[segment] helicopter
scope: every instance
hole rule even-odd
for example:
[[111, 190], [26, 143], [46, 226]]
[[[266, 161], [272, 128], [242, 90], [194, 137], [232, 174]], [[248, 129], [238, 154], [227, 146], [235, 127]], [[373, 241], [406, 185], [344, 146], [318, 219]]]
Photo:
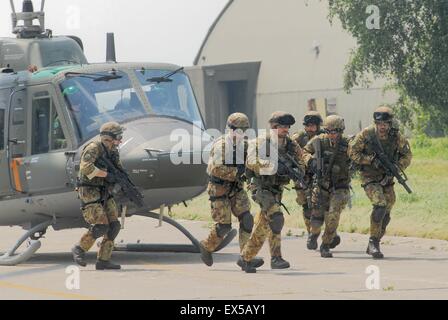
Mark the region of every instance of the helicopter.
[[[23, 0], [21, 13], [15, 11], [14, 0], [10, 0], [14, 38], [0, 38], [0, 226], [20, 226], [26, 231], [13, 247], [0, 257], [0, 265], [16, 265], [29, 259], [41, 246], [40, 240], [50, 226], [56, 231], [67, 229], [88, 227], [81, 214], [79, 200], [75, 191], [82, 149], [89, 143], [99, 138], [99, 128], [105, 122], [116, 121], [126, 128], [120, 148], [121, 160], [131, 179], [143, 195], [144, 206], [139, 208], [131, 203], [122, 207], [122, 219], [136, 215], [164, 221], [178, 229], [190, 240], [192, 244], [116, 244], [115, 251], [145, 251], [199, 252], [199, 242], [183, 226], [164, 214], [165, 209], [177, 204], [184, 204], [204, 191], [207, 183], [206, 164], [174, 164], [170, 158], [175, 142], [170, 139], [171, 131], [181, 129], [193, 138], [204, 133], [205, 127], [188, 75], [178, 65], [157, 63], [116, 63], [114, 33], [107, 33], [106, 63], [89, 64], [85, 55], [82, 40], [75, 36], [53, 36], [52, 31], [45, 28], [45, 0], [41, 1], [41, 11], [34, 11], [32, 0]], [[200, 146], [192, 144], [188, 150], [182, 149], [183, 156], [191, 157], [204, 152], [207, 141], [202, 141]], [[237, 232], [231, 232], [216, 251], [220, 250], [232, 241]], [[25, 241], [28, 247], [21, 253], [15, 253]]]

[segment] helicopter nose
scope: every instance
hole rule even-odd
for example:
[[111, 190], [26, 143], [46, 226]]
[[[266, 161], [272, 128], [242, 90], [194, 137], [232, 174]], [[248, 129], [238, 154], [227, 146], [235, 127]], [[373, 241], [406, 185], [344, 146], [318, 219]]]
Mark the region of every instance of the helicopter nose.
[[[145, 204], [151, 208], [156, 208], [163, 204], [167, 205], [174, 204], [193, 198], [204, 191], [208, 180], [206, 173], [206, 164], [203, 160], [203, 155], [202, 151], [208, 141], [201, 142], [202, 131], [185, 122], [172, 119], [155, 119], [150, 118], [127, 124], [120, 150], [120, 158], [131, 179], [144, 195]], [[184, 138], [189, 139], [191, 143], [183, 143], [186, 148], [179, 148], [179, 141], [173, 141], [173, 130], [181, 130], [185, 133]], [[193, 144], [193, 137], [198, 140]]]

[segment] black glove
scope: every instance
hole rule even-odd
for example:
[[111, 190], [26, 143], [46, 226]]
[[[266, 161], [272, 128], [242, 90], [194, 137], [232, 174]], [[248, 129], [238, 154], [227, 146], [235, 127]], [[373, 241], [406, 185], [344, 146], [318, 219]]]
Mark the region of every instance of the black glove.
[[317, 174], [318, 169], [317, 168], [317, 160], [316, 158], [312, 158], [308, 163], [308, 167], [310, 172]]
[[245, 165], [243, 164], [239, 164], [237, 165], [236, 166], [238, 171], [237, 172], [237, 176], [240, 177], [245, 173]]
[[380, 161], [376, 156], [372, 161], [371, 164], [375, 169], [379, 169], [383, 168], [383, 167]]
[[282, 162], [279, 161], [278, 164], [277, 175], [279, 175], [284, 176], [289, 174], [289, 170], [287, 166]]
[[117, 181], [116, 176], [109, 172], [108, 173], [106, 177], [105, 176], [105, 181], [109, 184], [113, 184], [117, 183]]

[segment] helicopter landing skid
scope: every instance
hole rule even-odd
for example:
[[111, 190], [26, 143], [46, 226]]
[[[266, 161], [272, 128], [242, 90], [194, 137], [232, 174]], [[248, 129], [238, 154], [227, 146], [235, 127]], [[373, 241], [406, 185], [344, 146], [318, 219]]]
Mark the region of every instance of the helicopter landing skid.
[[[43, 235], [48, 227], [53, 223], [53, 220], [49, 220], [36, 226], [29, 230], [18, 240], [13, 248], [6, 253], [0, 257], [0, 266], [14, 266], [23, 262], [29, 259], [41, 246], [41, 242], [34, 235], [37, 233]], [[21, 253], [15, 254], [16, 250], [29, 238], [30, 238], [29, 246]]]
[[[200, 243], [192, 234], [176, 221], [166, 216], [162, 216], [163, 221], [171, 225], [180, 231], [190, 240], [192, 244], [142, 244], [144, 243], [127, 244], [117, 243], [114, 250], [117, 251], [142, 252], [173, 252], [200, 253]], [[135, 215], [147, 217], [159, 220], [161, 215], [153, 212], [148, 212], [146, 213], [137, 213], [133, 215]], [[225, 243], [220, 245], [215, 252], [223, 248], [232, 241], [235, 236], [236, 236], [236, 232], [232, 232], [230, 237], [228, 235], [224, 240]]]

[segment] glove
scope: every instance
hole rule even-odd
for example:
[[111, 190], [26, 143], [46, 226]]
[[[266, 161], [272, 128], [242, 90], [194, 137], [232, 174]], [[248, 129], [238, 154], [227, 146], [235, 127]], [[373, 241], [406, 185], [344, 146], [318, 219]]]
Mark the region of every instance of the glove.
[[237, 176], [240, 177], [245, 173], [245, 165], [243, 164], [239, 164], [237, 165], [236, 166], [238, 171], [237, 172]]
[[381, 169], [383, 167], [379, 159], [375, 157], [372, 161], [371, 164], [375, 169]]
[[277, 176], [278, 175], [284, 176], [289, 174], [289, 170], [287, 166], [282, 162], [278, 162]]
[[105, 176], [105, 181], [109, 184], [113, 184], [117, 183], [117, 181], [116, 176], [109, 172], [108, 173], [106, 177]]

